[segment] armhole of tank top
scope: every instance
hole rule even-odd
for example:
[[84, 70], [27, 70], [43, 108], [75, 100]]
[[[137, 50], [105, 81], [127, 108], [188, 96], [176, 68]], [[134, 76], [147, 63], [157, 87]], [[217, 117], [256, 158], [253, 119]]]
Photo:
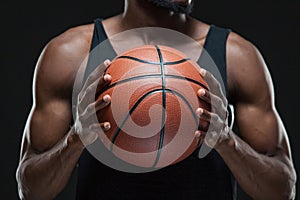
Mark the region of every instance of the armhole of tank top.
[[[228, 94], [227, 91], [227, 53], [226, 49], [227, 45], [227, 40], [231, 30], [229, 29], [220, 28], [212, 24], [210, 27], [206, 37], [206, 39], [203, 47], [208, 54], [213, 60], [217, 66], [218, 69], [222, 79], [224, 83], [224, 89], [226, 90], [226, 94]], [[233, 105], [228, 105], [227, 111], [228, 109], [229, 113], [229, 125], [232, 129], [234, 125], [235, 114], [234, 116], [234, 109]], [[203, 52], [198, 61], [198, 63], [201, 67], [202, 62], [205, 66], [205, 61], [202, 60], [204, 57], [205, 52]]]
[[[88, 60], [88, 64], [86, 70], [85, 69], [84, 82], [85, 82], [89, 75], [98, 65], [90, 64], [92, 60], [93, 64], [96, 60], [97, 61], [99, 65], [102, 61], [103, 60], [98, 60], [98, 58], [95, 58], [95, 52], [92, 53], [93, 50], [98, 51], [101, 49], [96, 47], [108, 39], [108, 37], [105, 31], [102, 23], [103, 19], [99, 18], [98, 18], [94, 20], [94, 28], [90, 50], [90, 54]], [[113, 48], [109, 41], [108, 43], [108, 48], [110, 48], [109, 50], [104, 53], [107, 58], [108, 59], [112, 59], [114, 58], [116, 54]]]
[[[205, 50], [215, 63], [223, 80], [225, 88], [226, 90], [227, 88], [227, 76], [226, 72], [227, 66], [227, 61], [226, 57], [227, 51], [226, 53], [227, 40], [230, 30], [228, 29], [220, 28], [212, 24], [210, 27], [206, 37], [206, 39], [203, 47]], [[198, 61], [198, 64], [200, 64], [200, 67], [203, 62], [201, 59], [202, 59], [205, 53], [203, 51]]]
[[[102, 20], [98, 18], [93, 21], [93, 33], [91, 42], [90, 46], [89, 53], [94, 49], [96, 45], [95, 44], [99, 43], [99, 39], [97, 31], [97, 21]], [[74, 83], [74, 87], [81, 87], [85, 83], [87, 75], [88, 68], [89, 64], [87, 64], [86, 69], [84, 71], [84, 75], [83, 79], [81, 83], [77, 82], [78, 83]], [[77, 98], [71, 97], [73, 98], [72, 103], [72, 112], [75, 113], [75, 109], [77, 105]], [[74, 124], [74, 120], [73, 119], [70, 125], [70, 126]], [[88, 60], [90, 59], [89, 57]], [[79, 92], [78, 93], [79, 95]]]

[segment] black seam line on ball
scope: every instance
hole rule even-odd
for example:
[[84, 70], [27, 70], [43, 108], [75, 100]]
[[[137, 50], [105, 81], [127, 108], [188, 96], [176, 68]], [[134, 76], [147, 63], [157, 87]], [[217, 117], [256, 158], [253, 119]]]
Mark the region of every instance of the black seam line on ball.
[[[119, 84], [123, 84], [131, 81], [143, 79], [152, 78], [161, 78], [161, 74], [152, 74], [150, 75], [145, 75], [133, 77], [116, 82], [110, 85], [104, 89], [97, 92], [95, 96], [97, 97], [101, 95], [101, 94], [105, 92], [109, 89], [114, 87]], [[168, 79], [169, 78], [175, 79], [186, 80], [200, 86], [205, 89], [208, 90], [208, 88], [203, 84], [202, 83], [190, 78], [185, 77], [181, 76], [173, 75], [166, 75], [164, 76]]]
[[156, 93], [161, 92], [161, 89], [157, 89], [155, 90], [149, 91], [149, 92], [145, 94], [141, 97], [138, 100], [129, 111], [120, 125], [115, 132], [112, 139], [112, 142], [110, 150], [112, 151], [113, 147], [114, 144], [121, 130], [130, 116], [136, 109], [144, 99], [151, 95]]
[[[116, 58], [116, 60], [121, 59], [127, 59], [136, 61], [142, 63], [156, 65], [161, 65], [161, 62], [159, 62], [149, 61], [145, 60], [130, 56], [120, 56]], [[177, 61], [167, 62], [163, 62], [164, 65], [174, 65], [183, 63], [189, 60], [192, 60], [189, 58], [184, 58], [186, 59], [182, 59]]]
[[163, 105], [162, 114], [161, 128], [160, 135], [159, 144], [156, 158], [154, 163], [152, 167], [155, 167], [157, 164], [159, 160], [161, 154], [161, 150], [163, 146], [165, 131], [166, 112], [166, 86], [165, 73], [165, 69], [163, 57], [162, 53], [160, 49], [157, 45], [154, 45], [157, 51], [159, 57], [160, 63], [161, 72], [162, 88], [162, 107]]
[[189, 58], [187, 58], [177, 61], [169, 62], [165, 62], [162, 64], [167, 65], [175, 65], [183, 63], [192, 59]]
[[[117, 57], [116, 60], [119, 59], [128, 59], [143, 63], [145, 64], [160, 65], [160, 62], [156, 62], [148, 61], [133, 57], [129, 56], [119, 56], [121, 57]], [[165, 62], [164, 65], [175, 65], [183, 63], [192, 59], [189, 58], [186, 58], [181, 60], [170, 62]], [[109, 65], [104, 71], [105, 74], [110, 67]]]
[[[130, 116], [136, 109], [144, 99], [153, 94], [162, 92], [162, 89], [158, 89], [150, 91], [149, 92], [145, 94], [141, 97], [138, 100], [129, 111], [120, 125], [115, 132], [112, 139], [112, 143], [110, 148], [111, 152], [113, 150], [113, 146], [121, 130]], [[193, 116], [196, 125], [198, 126], [199, 124], [199, 119], [194, 110], [189, 102], [185, 97], [185, 96], [178, 92], [170, 89], [165, 89], [166, 94], [167, 93], [171, 93], [181, 98], [188, 107]]]

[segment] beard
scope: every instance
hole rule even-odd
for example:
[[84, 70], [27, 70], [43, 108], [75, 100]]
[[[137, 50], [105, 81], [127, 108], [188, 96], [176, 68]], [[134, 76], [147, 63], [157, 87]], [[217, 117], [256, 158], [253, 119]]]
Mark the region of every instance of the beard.
[[160, 8], [166, 9], [174, 12], [175, 13], [190, 14], [192, 12], [193, 4], [194, 1], [193, 0], [191, 4], [185, 4], [177, 2], [173, 2], [169, 0], [146, 0], [149, 2]]

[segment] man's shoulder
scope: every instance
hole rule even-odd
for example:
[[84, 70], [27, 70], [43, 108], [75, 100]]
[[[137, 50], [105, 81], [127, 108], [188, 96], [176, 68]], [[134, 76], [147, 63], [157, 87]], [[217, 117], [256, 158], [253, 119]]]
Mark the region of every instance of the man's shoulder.
[[72, 90], [73, 85], [76, 75], [86, 61], [88, 56], [91, 41], [93, 30], [93, 25], [81, 25], [83, 26], [74, 27], [67, 30], [63, 33], [57, 36], [50, 41], [45, 47], [41, 55], [37, 64], [36, 73], [35, 77], [38, 83], [44, 87], [48, 88], [49, 90], [55, 88], [59, 89], [61, 93], [68, 92]]
[[227, 42], [227, 52], [229, 56], [233, 56], [233, 57], [242, 55], [243, 54], [245, 56], [253, 56], [254, 53], [255, 55], [257, 50], [254, 44], [237, 33], [233, 32], [230, 32]]
[[228, 85], [231, 93], [236, 95], [243, 99], [251, 99], [253, 94], [255, 94], [258, 88], [266, 87], [272, 87], [271, 80], [268, 70], [268, 68], [259, 50], [253, 43], [236, 33], [232, 32], [229, 35], [227, 43], [227, 65]]
[[262, 56], [260, 52], [254, 44], [248, 40], [238, 34], [234, 32], [231, 32], [228, 37], [227, 44], [227, 62], [229, 70], [233, 70], [236, 72], [252, 73], [251, 72], [255, 73], [262, 70], [265, 67]]
[[91, 43], [93, 32], [93, 24], [86, 24], [88, 25], [83, 25], [70, 28], [59, 35], [55, 37], [47, 44], [46, 49], [49, 50], [58, 51], [58, 53], [69, 54], [79, 54], [88, 51]]

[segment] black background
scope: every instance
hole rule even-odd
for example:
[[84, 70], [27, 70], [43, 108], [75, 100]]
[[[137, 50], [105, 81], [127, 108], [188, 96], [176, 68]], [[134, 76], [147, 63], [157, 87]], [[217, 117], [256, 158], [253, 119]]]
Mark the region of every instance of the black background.
[[[18, 199], [15, 177], [15, 171], [18, 163], [19, 151], [23, 129], [32, 103], [31, 87], [34, 68], [39, 55], [42, 49], [50, 39], [71, 27], [92, 22], [97, 17], [106, 18], [122, 11], [123, 0], [97, 0], [74, 1], [66, 0], [61, 2], [49, 1], [40, 1], [35, 3], [28, 1], [10, 1], [10, 3], [1, 3], [1, 57], [0, 61], [1, 83], [1, 158], [0, 173], [1, 187], [0, 199]], [[196, 0], [195, 7], [192, 15], [208, 23], [230, 28], [255, 44], [262, 53], [268, 65], [273, 78], [276, 95], [276, 105], [287, 129], [290, 138], [296, 169], [300, 169], [300, 147], [299, 103], [300, 97], [298, 69], [300, 66], [299, 55], [300, 17], [299, 11], [300, 5], [299, 0], [273, 1], [269, 0], [261, 1], [220, 1], [214, 0], [206, 1]], [[59, 199], [72, 199], [74, 190], [75, 182], [73, 178], [66, 190], [60, 195]]]

